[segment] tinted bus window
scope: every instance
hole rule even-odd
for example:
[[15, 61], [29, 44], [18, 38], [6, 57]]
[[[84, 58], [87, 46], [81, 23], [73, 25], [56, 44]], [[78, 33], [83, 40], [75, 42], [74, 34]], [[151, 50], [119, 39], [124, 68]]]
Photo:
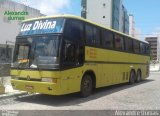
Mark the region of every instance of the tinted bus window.
[[99, 29], [94, 27], [93, 30], [93, 37], [96, 42], [96, 45], [99, 45], [100, 43], [100, 30]]
[[74, 39], [78, 40], [82, 40], [83, 38], [83, 23], [79, 21], [75, 20], [67, 20], [65, 29], [64, 34], [65, 38], [66, 38], [70, 40], [76, 40]]
[[63, 66], [67, 67], [70, 66], [75, 66], [82, 65], [84, 61], [84, 46], [82, 44], [67, 40], [66, 39], [63, 43], [63, 53], [62, 51], [63, 55], [62, 54], [63, 58], [62, 56], [63, 62]]
[[123, 37], [118, 34], [116, 34], [114, 35], [115, 41], [115, 48], [118, 50], [124, 50], [124, 46]]
[[76, 53], [76, 45], [74, 44], [75, 43], [67, 40], [65, 40], [63, 47], [64, 47], [63, 50], [63, 59], [64, 61], [63, 62], [65, 66], [74, 66], [76, 61], [76, 57], [75, 59]]
[[132, 39], [126, 37], [125, 40], [125, 50], [129, 52], [133, 52], [133, 43]]
[[113, 49], [114, 39], [113, 38], [113, 34], [111, 32], [104, 30], [102, 32], [102, 43], [103, 47], [111, 49]]
[[150, 54], [150, 49], [149, 45], [146, 44], [145, 47], [147, 56], [148, 55]]
[[99, 45], [100, 43], [100, 33], [99, 29], [95, 27], [90, 25], [86, 25], [85, 29], [86, 39], [86, 43], [90, 45]]
[[146, 54], [145, 48], [145, 44], [144, 43], [140, 43], [140, 53], [142, 54]]
[[134, 52], [136, 53], [140, 53], [140, 43], [138, 41], [134, 40], [133, 43]]

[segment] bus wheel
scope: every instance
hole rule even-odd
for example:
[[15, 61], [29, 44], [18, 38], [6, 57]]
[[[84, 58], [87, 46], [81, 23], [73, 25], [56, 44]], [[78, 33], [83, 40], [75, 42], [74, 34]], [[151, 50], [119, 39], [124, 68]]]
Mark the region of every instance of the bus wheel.
[[135, 72], [132, 70], [130, 74], [129, 84], [130, 82], [130, 84], [134, 84], [135, 82]]
[[81, 92], [80, 90], [81, 97], [88, 97], [92, 92], [93, 86], [92, 79], [90, 75], [85, 75], [82, 80], [81, 85]]
[[141, 80], [141, 72], [142, 71], [138, 70], [137, 73], [136, 77], [137, 75], [136, 79], [136, 82], [140, 82]]

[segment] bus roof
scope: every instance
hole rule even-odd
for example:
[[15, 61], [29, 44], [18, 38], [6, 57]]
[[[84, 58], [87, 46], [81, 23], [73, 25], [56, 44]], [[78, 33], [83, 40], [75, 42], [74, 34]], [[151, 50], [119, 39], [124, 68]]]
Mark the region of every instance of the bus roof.
[[36, 20], [42, 19], [57, 18], [68, 18], [81, 20], [85, 22], [87, 22], [96, 26], [104, 28], [109, 30], [120, 34], [131, 38], [136, 40], [141, 41], [148, 44], [148, 42], [147, 41], [139, 40], [131, 36], [124, 33], [118, 31], [110, 28], [108, 27], [106, 27], [97, 23], [83, 18], [78, 16], [72, 15], [65, 14], [61, 15], [57, 15], [49, 16], [44, 16], [28, 19], [24, 20], [23, 22], [33, 21]]

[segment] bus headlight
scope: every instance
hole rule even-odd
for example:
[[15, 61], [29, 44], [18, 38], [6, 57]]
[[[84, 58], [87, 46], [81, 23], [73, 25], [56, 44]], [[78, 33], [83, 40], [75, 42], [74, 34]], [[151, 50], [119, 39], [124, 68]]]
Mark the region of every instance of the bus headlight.
[[57, 83], [57, 78], [42, 78], [42, 80], [40, 81], [45, 82], [50, 82]]

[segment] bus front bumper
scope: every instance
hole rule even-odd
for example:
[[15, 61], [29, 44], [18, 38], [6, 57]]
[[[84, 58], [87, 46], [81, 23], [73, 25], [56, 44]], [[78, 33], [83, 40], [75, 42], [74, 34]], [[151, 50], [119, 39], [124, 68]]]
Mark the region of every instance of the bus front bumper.
[[55, 83], [44, 82], [28, 81], [21, 80], [11, 79], [11, 82], [13, 89], [17, 90], [28, 91], [26, 92], [40, 93], [44, 94], [57, 95], [61, 95], [62, 93], [60, 87], [61, 86], [59, 86]]

